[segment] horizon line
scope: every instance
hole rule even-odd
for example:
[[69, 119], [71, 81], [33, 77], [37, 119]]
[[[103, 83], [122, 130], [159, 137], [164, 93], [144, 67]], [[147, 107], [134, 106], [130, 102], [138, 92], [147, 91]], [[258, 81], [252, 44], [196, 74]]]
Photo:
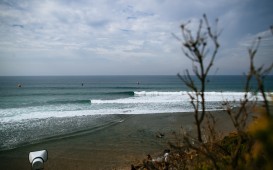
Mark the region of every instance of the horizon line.
[[[100, 75], [99, 74], [97, 75], [93, 74], [95, 75], [0, 75], [0, 77], [75, 77], [80, 76], [78, 77], [83, 76], [177, 76], [177, 74], [146, 74], [148, 75], [144, 74], [140, 74], [138, 75], [139, 74], [130, 75], [132, 74], [125, 75], [127, 74], [117, 74], [113, 75], [109, 74], [110, 75], [106, 74]], [[219, 74], [217, 75], [207, 75], [210, 76], [244, 76], [247, 74]], [[273, 74], [267, 74], [269, 75], [265, 75], [268, 76], [272, 76]], [[192, 76], [197, 76], [195, 75], [189, 75]]]

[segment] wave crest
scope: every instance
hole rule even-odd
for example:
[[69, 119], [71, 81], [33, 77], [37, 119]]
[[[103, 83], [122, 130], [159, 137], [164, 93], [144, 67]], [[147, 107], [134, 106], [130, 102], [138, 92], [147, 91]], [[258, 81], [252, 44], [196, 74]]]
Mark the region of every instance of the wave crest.
[[[191, 100], [188, 94], [193, 92], [180, 91], [178, 92], [170, 92], [150, 91], [148, 92], [144, 91], [140, 91], [138, 92], [134, 92], [134, 96], [125, 98], [106, 100], [90, 100], [92, 105], [93, 104], [135, 104], [156, 103], [173, 103], [184, 102], [188, 102]], [[245, 94], [244, 92], [205, 92], [205, 97], [207, 102], [213, 102], [232, 101], [238, 101], [242, 100]], [[261, 101], [263, 100], [261, 95], [260, 94], [254, 95], [250, 93], [248, 93], [248, 97], [252, 100], [256, 100]]]

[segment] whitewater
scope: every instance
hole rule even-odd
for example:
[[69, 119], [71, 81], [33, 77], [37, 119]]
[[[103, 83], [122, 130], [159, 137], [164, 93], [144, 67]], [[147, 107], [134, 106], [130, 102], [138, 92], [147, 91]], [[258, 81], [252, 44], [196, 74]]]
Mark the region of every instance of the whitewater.
[[[84, 102], [77, 104], [77, 102], [66, 103], [56, 105], [40, 106], [34, 106], [19, 108], [12, 108], [0, 109], [1, 120], [0, 121], [1, 123], [14, 122], [33, 119], [44, 119], [54, 117], [73, 117], [77, 116], [98, 115], [121, 114], [138, 114], [161, 113], [186, 112], [192, 112], [193, 110], [190, 103], [191, 99], [190, 99], [189, 95], [194, 95], [194, 93], [186, 92], [187, 91], [174, 92], [152, 91], [148, 92], [144, 91], [137, 92], [133, 92], [133, 96], [116, 99], [108, 100], [107, 99], [101, 100], [94, 100], [90, 99], [90, 103]], [[227, 101], [233, 104], [240, 102], [244, 98], [245, 92], [206, 92], [205, 97], [207, 106], [207, 110], [213, 111], [214, 110], [221, 110], [221, 104]], [[247, 93], [249, 99], [253, 101], [262, 101], [263, 99], [260, 93], [255, 95], [251, 93]], [[272, 100], [269, 96], [267, 100]], [[268, 96], [273, 95], [269, 93]], [[199, 97], [199, 101], [201, 100]]]

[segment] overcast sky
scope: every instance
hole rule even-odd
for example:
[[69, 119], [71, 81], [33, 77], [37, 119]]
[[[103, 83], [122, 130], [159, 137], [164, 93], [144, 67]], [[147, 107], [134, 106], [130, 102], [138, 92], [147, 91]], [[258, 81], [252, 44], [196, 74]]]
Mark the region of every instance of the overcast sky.
[[212, 24], [215, 18], [219, 18], [219, 28], [224, 31], [219, 39], [221, 46], [214, 65], [210, 74], [215, 74], [215, 70], [219, 69], [216, 74], [242, 74], [247, 71], [248, 65], [247, 49], [257, 36], [262, 36], [263, 40], [256, 61], [257, 65], [273, 62], [273, 37], [269, 30], [269, 26], [273, 24], [273, 0], [267, 0], [139, 0], [58, 0], [47, 0], [43, 1], [31, 0], [0, 0], [0, 75], [111, 75], [175, 75], [193, 64], [183, 55], [180, 42], [171, 35], [174, 34], [181, 38], [180, 25], [191, 19], [190, 27], [194, 29], [203, 13], [206, 13]]

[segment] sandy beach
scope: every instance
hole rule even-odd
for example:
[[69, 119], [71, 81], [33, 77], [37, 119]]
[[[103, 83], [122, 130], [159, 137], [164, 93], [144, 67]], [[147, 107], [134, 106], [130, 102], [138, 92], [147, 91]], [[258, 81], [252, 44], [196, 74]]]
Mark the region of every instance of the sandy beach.
[[[81, 133], [72, 136], [29, 145], [6, 151], [0, 151], [0, 169], [31, 169], [28, 157], [29, 152], [38, 150], [47, 149], [49, 155], [48, 160], [45, 164], [45, 169], [51, 169], [49, 170], [60, 169], [72, 170], [79, 169], [130, 169], [131, 164], [143, 159], [148, 154], [158, 154], [168, 147], [168, 142], [174, 138], [173, 133], [174, 131], [179, 132], [182, 127], [190, 130], [194, 133], [195, 132], [193, 124], [193, 113], [162, 113], [160, 114], [154, 114], [132, 115], [122, 122], [116, 124], [96, 131]], [[217, 120], [217, 125], [219, 129], [225, 132], [232, 130], [232, 126], [227, 114], [222, 111], [213, 112]], [[164, 137], [160, 138], [156, 135], [160, 133], [164, 134]]]

